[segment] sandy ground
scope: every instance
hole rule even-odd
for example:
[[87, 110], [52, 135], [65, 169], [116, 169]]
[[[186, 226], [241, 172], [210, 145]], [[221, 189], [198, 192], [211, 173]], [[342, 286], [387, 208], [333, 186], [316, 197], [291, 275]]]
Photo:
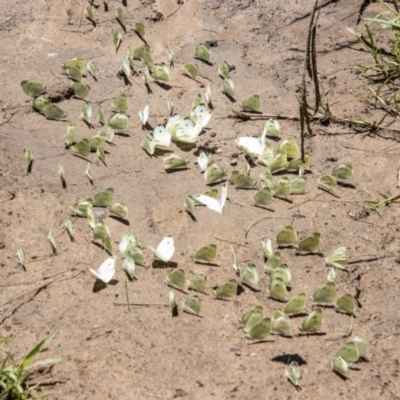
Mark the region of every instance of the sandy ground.
[[[234, 169], [244, 170], [243, 155], [235, 146], [234, 138], [261, 133], [263, 120], [240, 121], [233, 118], [216, 69], [225, 59], [231, 67], [238, 103], [255, 93], [260, 94], [263, 112], [298, 116], [296, 93], [301, 82], [309, 13], [313, 2], [256, 0], [238, 1], [128, 1], [126, 5], [110, 0], [108, 13], [97, 0], [96, 28], [82, 15], [84, 1], [2, 1], [1, 106], [0, 136], [1, 256], [0, 334], [13, 339], [9, 347], [20, 357], [52, 330], [58, 333], [43, 357], [62, 358], [60, 363], [36, 376], [36, 381], [48, 383], [36, 394], [48, 394], [51, 399], [172, 399], [237, 398], [246, 399], [399, 398], [399, 374], [398, 247], [398, 205], [381, 208], [381, 214], [362, 215], [364, 201], [379, 198], [378, 191], [396, 195], [399, 149], [395, 136], [358, 134], [347, 127], [314, 125], [314, 136], [306, 139], [306, 148], [312, 154], [305, 195], [291, 196], [292, 203], [275, 198], [271, 212], [250, 206], [254, 190], [238, 190], [230, 183], [229, 197], [222, 216], [204, 207], [196, 207], [196, 222], [183, 209], [185, 196], [208, 191], [196, 161], [199, 148], [210, 151], [215, 162], [227, 171], [228, 182]], [[285, 338], [274, 334], [261, 343], [249, 343], [241, 332], [237, 317], [252, 307], [261, 303], [267, 316], [283, 304], [268, 297], [268, 277], [264, 272], [260, 238], [273, 238], [285, 226], [292, 223], [301, 239], [318, 230], [322, 239], [319, 251], [325, 256], [338, 246], [348, 247], [349, 273], [338, 271], [338, 294], [360, 292], [353, 333], [368, 338], [368, 361], [355, 364], [346, 381], [330, 370], [329, 360], [346, 340], [325, 340], [346, 333], [351, 318], [325, 306], [323, 334]], [[345, 27], [362, 30], [357, 21], [361, 1], [326, 1], [320, 12], [317, 43], [319, 79], [333, 112], [343, 117], [375, 119], [374, 112], [362, 101], [365, 94], [355, 63], [371, 61]], [[69, 95], [69, 82], [60, 65], [75, 56], [96, 62], [97, 82], [88, 73], [82, 80], [93, 88], [88, 97], [96, 116], [99, 102], [110, 116], [112, 99], [123, 93], [128, 97], [130, 122], [126, 134], [114, 136], [113, 145], [105, 145], [107, 166], [99, 161], [95, 153], [90, 154], [93, 186], [84, 174], [87, 163], [62, 145], [68, 124], [76, 123], [78, 139], [93, 137], [98, 129], [91, 129], [79, 118], [83, 101]], [[211, 121], [194, 148], [180, 148], [172, 144], [172, 150], [189, 161], [189, 169], [166, 174], [161, 157], [148, 157], [139, 144], [146, 134], [136, 113], [149, 103], [149, 123], [154, 127], [168, 118], [167, 99], [173, 100], [176, 112], [188, 116], [195, 97], [211, 85], [214, 108]], [[109, 256], [101, 247], [94, 245], [86, 219], [74, 218], [75, 243], [71, 241], [63, 226], [71, 205], [80, 199], [91, 197], [108, 186], [114, 188], [116, 200], [127, 204], [129, 225], [107, 216], [105, 221], [110, 230], [117, 264], [116, 283], [96, 292], [90, 268], [96, 268]], [[152, 267], [153, 257], [147, 246], [156, 246], [166, 234], [174, 234], [176, 250], [172, 260], [189, 275], [202, 272], [208, 276], [207, 296], [202, 294], [201, 318], [181, 312], [173, 319], [169, 307], [128, 307], [114, 304], [126, 302], [126, 289], [132, 303], [168, 304], [169, 289], [165, 283], [166, 270]], [[154, 61], [167, 63], [166, 48], [174, 49], [175, 62], [168, 88], [150, 82], [152, 93], [147, 92], [138, 66], [130, 87], [118, 75], [125, 52], [143, 44], [132, 28], [135, 22], [143, 21]], [[320, 255], [297, 256], [292, 248], [281, 252], [293, 275], [289, 297], [303, 291], [309, 296], [326, 281], [328, 269]], [[261, 276], [256, 292], [244, 286], [242, 292], [231, 301], [215, 300], [211, 288], [235, 277], [230, 256], [231, 243], [242, 267], [254, 262]], [[49, 95], [67, 114], [65, 121], [50, 121], [33, 111], [19, 84], [23, 79], [46, 83]], [[137, 266], [136, 280], [130, 282], [123, 270], [117, 242], [129, 231], [145, 245], [145, 266]], [[333, 196], [317, 188], [317, 178], [343, 163], [351, 163], [354, 169], [353, 187], [337, 187]], [[201, 73], [195, 81], [182, 75], [181, 65], [193, 61], [194, 47], [207, 41], [213, 45], [211, 65], [198, 61]], [[212, 243], [218, 244], [217, 266], [195, 264], [190, 256], [197, 248]], [[301, 393], [284, 378], [285, 365], [292, 360], [301, 361]], [[298, 121], [281, 121], [282, 138], [292, 137], [301, 140]], [[24, 147], [33, 150], [34, 162], [28, 175], [23, 157]], [[125, 34], [113, 15], [117, 7], [123, 8], [127, 30]], [[122, 43], [116, 54], [111, 36], [112, 29], [122, 32]], [[54, 256], [46, 236], [51, 228], [55, 234], [58, 254]], [[22, 247], [26, 258], [26, 272], [19, 264], [15, 252]], [[67, 186], [63, 189], [57, 170], [60, 163], [65, 169]], [[381, 9], [374, 3], [366, 9], [364, 16], [375, 16]], [[257, 180], [263, 168], [256, 163], [250, 174]], [[293, 317], [290, 322], [295, 333], [303, 318]], [[175, 290], [179, 304], [188, 296]], [[306, 311], [311, 312], [312, 302], [308, 301]], [[251, 224], [266, 217], [248, 230]], [[284, 175], [276, 174], [274, 182]]]

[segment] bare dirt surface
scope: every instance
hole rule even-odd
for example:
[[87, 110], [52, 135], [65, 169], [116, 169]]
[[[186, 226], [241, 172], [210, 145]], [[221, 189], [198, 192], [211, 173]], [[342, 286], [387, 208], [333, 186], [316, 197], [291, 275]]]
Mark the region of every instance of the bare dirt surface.
[[[309, 13], [313, 2], [256, 0], [196, 1], [148, 0], [121, 2], [110, 0], [108, 14], [98, 0], [96, 29], [81, 15], [85, 2], [69, 0], [61, 1], [29, 0], [2, 3], [0, 27], [2, 40], [0, 102], [2, 110], [0, 130], [1, 265], [0, 336], [15, 338], [10, 345], [16, 357], [23, 355], [52, 330], [58, 333], [43, 357], [61, 358], [61, 362], [35, 379], [47, 383], [38, 394], [48, 394], [51, 399], [170, 399], [239, 398], [243, 399], [400, 398], [399, 364], [398, 253], [399, 248], [398, 207], [394, 204], [368, 216], [361, 216], [364, 200], [379, 198], [378, 192], [397, 194], [399, 146], [392, 136], [356, 134], [349, 127], [314, 125], [314, 136], [305, 141], [312, 158], [305, 195], [291, 196], [292, 204], [275, 198], [270, 212], [250, 206], [254, 191], [238, 190], [231, 183], [223, 215], [197, 206], [195, 223], [183, 209], [184, 197], [209, 190], [196, 164], [197, 148], [207, 149], [230, 178], [233, 169], [243, 170], [243, 156], [235, 145], [234, 138], [261, 133], [263, 120], [242, 122], [232, 118], [216, 67], [225, 60], [235, 68], [231, 73], [239, 103], [256, 92], [262, 97], [262, 112], [298, 116], [298, 104], [295, 95], [301, 81]], [[268, 297], [260, 239], [271, 238], [292, 221], [301, 239], [316, 231], [322, 233], [320, 250], [325, 256], [339, 245], [348, 247], [349, 273], [338, 271], [338, 293], [360, 293], [353, 334], [365, 336], [369, 342], [368, 361], [355, 364], [347, 381], [331, 371], [329, 360], [346, 340], [329, 341], [325, 339], [344, 334], [348, 330], [350, 318], [324, 307], [324, 336], [269, 337], [267, 341], [251, 344], [245, 338], [236, 319], [245, 311], [260, 303], [268, 316], [282, 304]], [[345, 117], [377, 118], [363, 100], [364, 93], [355, 63], [371, 61], [345, 27], [361, 30], [356, 24], [362, 0], [326, 1], [320, 12], [317, 43], [319, 76], [325, 97], [335, 114]], [[128, 96], [130, 121], [127, 135], [116, 135], [112, 145], [106, 145], [107, 167], [91, 153], [93, 186], [84, 174], [87, 163], [62, 146], [68, 123], [77, 124], [78, 140], [96, 135], [79, 117], [83, 101], [68, 96], [69, 80], [60, 66], [74, 56], [94, 61], [98, 69], [97, 83], [88, 74], [83, 80], [93, 88], [88, 98], [97, 117], [97, 101], [110, 116], [112, 99], [124, 92]], [[211, 84], [214, 109], [209, 127], [199, 139], [196, 148], [182, 149], [173, 144], [173, 151], [189, 160], [189, 169], [166, 174], [160, 157], [150, 158], [139, 145], [145, 134], [137, 114], [148, 103], [152, 127], [168, 119], [167, 98], [174, 102], [175, 110], [186, 117], [191, 109], [194, 97]], [[72, 203], [90, 197], [107, 187], [114, 187], [116, 200], [128, 205], [130, 226], [107, 217], [117, 262], [116, 284], [94, 293], [94, 278], [87, 268], [97, 268], [109, 255], [93, 243], [86, 219], [73, 219], [76, 241], [72, 243], [63, 225]], [[189, 276], [200, 271], [208, 276], [208, 295], [202, 295], [202, 319], [182, 312], [172, 319], [169, 307], [120, 307], [113, 303], [126, 302], [125, 281], [131, 303], [168, 303], [169, 289], [165, 283], [166, 270], [152, 267], [153, 257], [147, 245], [156, 246], [165, 235], [174, 234], [176, 250], [173, 259]], [[152, 94], [147, 93], [141, 75], [134, 75], [130, 87], [118, 75], [124, 53], [143, 44], [133, 30], [134, 22], [143, 21], [154, 60], [167, 62], [166, 47], [174, 50], [176, 67], [171, 70], [170, 89], [151, 83]], [[319, 255], [296, 256], [293, 248], [281, 251], [293, 274], [290, 297], [305, 290], [309, 297], [326, 279], [328, 269]], [[260, 273], [259, 292], [247, 289], [230, 301], [215, 300], [210, 287], [235, 277], [228, 247], [233, 244], [241, 267], [252, 261]], [[49, 94], [67, 114], [66, 121], [50, 121], [33, 111], [19, 83], [26, 79], [47, 84]], [[138, 266], [135, 281], [130, 282], [122, 269], [118, 241], [128, 231], [145, 244], [146, 267]], [[341, 163], [352, 163], [354, 170], [353, 187], [337, 187], [335, 197], [317, 188], [317, 178]], [[212, 66], [198, 61], [201, 73], [196, 82], [182, 75], [181, 65], [193, 61], [194, 47], [208, 40], [212, 45]], [[210, 243], [218, 244], [217, 266], [195, 264], [190, 257], [197, 248]], [[296, 391], [283, 374], [289, 360], [301, 360], [301, 392]], [[297, 121], [281, 121], [283, 139], [292, 136], [299, 142], [301, 132]], [[22, 149], [30, 148], [35, 156], [32, 171], [27, 175]], [[114, 16], [116, 7], [122, 7], [128, 31], [124, 33]], [[111, 35], [113, 28], [124, 34], [121, 46], [116, 55]], [[46, 236], [51, 228], [55, 234], [58, 254], [53, 256]], [[26, 272], [19, 264], [15, 252], [22, 247], [26, 258]], [[57, 170], [60, 163], [66, 171], [67, 187], [63, 189]], [[374, 16], [381, 10], [377, 4], [369, 5], [364, 16]], [[257, 178], [264, 168], [256, 164], [250, 175]], [[294, 333], [302, 318], [291, 318]], [[253, 226], [245, 237], [249, 225], [263, 217], [269, 218]], [[187, 296], [175, 291], [179, 303]], [[39, 291], [34, 290], [53, 279], [51, 284]]]

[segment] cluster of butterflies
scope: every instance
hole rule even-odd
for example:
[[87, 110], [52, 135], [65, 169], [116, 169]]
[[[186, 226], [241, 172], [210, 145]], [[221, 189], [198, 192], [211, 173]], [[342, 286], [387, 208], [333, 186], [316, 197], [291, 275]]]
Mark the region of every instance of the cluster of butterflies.
[[[92, 198], [87, 198], [79, 201], [70, 206], [70, 209], [73, 215], [80, 217], [87, 218], [89, 226], [92, 230], [94, 240], [101, 240], [103, 247], [109, 254], [113, 253], [111, 237], [110, 236], [110, 232], [103, 220], [106, 215], [105, 208], [109, 211], [110, 215], [122, 219], [126, 219], [128, 216], [128, 210], [125, 204], [118, 202], [113, 204], [114, 194], [114, 188], [109, 187], [98, 193]], [[72, 240], [73, 238], [73, 225], [69, 217], [65, 222], [65, 227]], [[99, 207], [103, 212], [96, 210], [92, 207]], [[97, 213], [98, 218], [95, 217]]]

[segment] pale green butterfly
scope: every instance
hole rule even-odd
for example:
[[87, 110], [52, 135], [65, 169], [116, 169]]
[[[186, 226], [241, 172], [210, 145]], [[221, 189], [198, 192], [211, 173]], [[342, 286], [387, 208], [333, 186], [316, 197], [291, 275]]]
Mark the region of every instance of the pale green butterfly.
[[281, 316], [280, 316], [273, 320], [272, 325], [272, 330], [280, 335], [285, 336], [291, 336], [291, 332], [290, 321], [289, 317], [285, 315]]
[[[131, 74], [131, 67], [129, 58], [126, 56], [125, 56], [122, 61], [121, 68], [122, 71], [125, 75], [128, 81]], [[117, 32], [114, 33], [116, 33], [119, 35], [121, 35]], [[118, 47], [117, 48], [118, 50]]]
[[90, 151], [95, 151], [101, 146], [105, 143], [105, 138], [100, 136], [96, 136], [90, 139], [89, 140], [89, 145]]
[[80, 98], [85, 99], [88, 95], [90, 93], [91, 87], [88, 85], [84, 84], [80, 82], [72, 82], [70, 86]]
[[84, 62], [83, 58], [74, 58], [65, 62], [62, 66], [63, 69], [65, 70], [69, 68], [75, 67], [82, 71], [84, 67]]
[[134, 50], [132, 54], [132, 57], [136, 59], [142, 60], [144, 64], [145, 64], [150, 68], [152, 69], [154, 67], [154, 63], [152, 57], [150, 53], [150, 46], [146, 44], [144, 45], [139, 47]]
[[175, 133], [173, 135], [174, 140], [178, 142], [194, 144], [197, 140], [203, 128], [203, 120], [198, 120], [194, 125], [190, 118], [186, 118], [184, 119], [180, 119], [177, 128], [172, 128], [172, 133], [175, 129]]
[[300, 194], [304, 193], [305, 189], [306, 181], [307, 183], [307, 178], [305, 177], [299, 177], [294, 179], [289, 182], [290, 192], [290, 194]]
[[337, 185], [337, 179], [335, 176], [331, 175], [325, 175], [320, 178], [317, 181], [319, 187], [327, 191], [332, 192]]
[[169, 170], [182, 169], [187, 167], [187, 161], [181, 157], [173, 153], [168, 153], [170, 154], [165, 154], [163, 157], [164, 169], [168, 171]]
[[169, 302], [170, 308], [172, 312], [173, 316], [176, 315], [177, 311], [177, 307], [176, 298], [175, 294], [173, 290], [170, 290], [169, 295]]
[[336, 282], [337, 277], [336, 270], [334, 267], [331, 267], [328, 273], [327, 277], [327, 281], [332, 282]]
[[97, 270], [89, 269], [92, 274], [98, 279], [102, 281], [107, 284], [108, 283], [109, 283], [114, 276], [116, 271], [115, 268], [115, 256], [111, 256], [104, 261]]
[[32, 100], [32, 107], [36, 110], [43, 113], [44, 111], [44, 105], [50, 102], [49, 101], [49, 100], [45, 98], [40, 96]]
[[299, 149], [296, 142], [294, 138], [290, 137], [291, 138], [284, 139], [278, 146], [277, 150], [279, 153], [286, 152], [287, 157], [292, 158], [293, 158], [297, 157], [299, 153]]
[[182, 288], [184, 287], [186, 282], [185, 277], [185, 271], [179, 268], [174, 270], [166, 276], [167, 283], [173, 285], [177, 287]]
[[208, 63], [210, 62], [211, 58], [211, 53], [210, 46], [206, 44], [202, 44], [198, 46], [197, 46], [195, 50], [195, 58], [197, 58]]
[[290, 182], [288, 178], [287, 177], [283, 177], [285, 178], [280, 179], [275, 185], [272, 190], [275, 196], [287, 196], [292, 193], [291, 192]]
[[[25, 256], [22, 248], [19, 248], [17, 251], [17, 255], [19, 262], [21, 265], [21, 266], [25, 268]], [[73, 237], [72, 235], [69, 236]]]
[[162, 63], [163, 64], [155, 64], [155, 68], [153, 73], [154, 79], [165, 82], [168, 82], [170, 79], [170, 73], [169, 69], [166, 65]]
[[324, 285], [317, 289], [312, 298], [313, 301], [319, 303], [331, 303], [335, 301], [337, 292], [336, 285], [334, 282], [328, 282], [324, 284]]
[[160, 260], [167, 263], [169, 262], [175, 252], [174, 239], [172, 234], [170, 234], [163, 238], [162, 240], [159, 244], [156, 249], [152, 248], [153, 247], [149, 246], [155, 257]]
[[135, 277], [135, 273], [136, 269], [135, 262], [128, 252], [127, 254], [124, 255], [124, 258], [122, 267], [126, 272], [130, 279], [134, 279]]
[[313, 311], [303, 320], [302, 324], [298, 328], [300, 332], [305, 333], [313, 333], [317, 332], [321, 329], [323, 321], [323, 317], [322, 308], [319, 307]]
[[353, 174], [353, 169], [351, 165], [349, 164], [343, 164], [333, 169], [331, 174], [337, 178], [338, 179], [344, 180], [348, 180], [352, 178]]
[[286, 226], [279, 232], [276, 238], [276, 241], [278, 245], [287, 244], [293, 244], [297, 242], [297, 234], [293, 227], [291, 226]]
[[279, 279], [275, 279], [270, 281], [268, 289], [269, 295], [276, 300], [285, 301], [287, 297], [287, 289], [284, 283]]
[[92, 110], [90, 103], [85, 103], [82, 107], [80, 116], [86, 123], [91, 124]]
[[207, 278], [205, 274], [199, 273], [187, 280], [187, 284], [189, 288], [198, 292], [203, 293], [204, 293], [206, 288], [207, 282]]
[[294, 386], [299, 387], [299, 381], [301, 377], [300, 370], [300, 369], [296, 361], [292, 361], [285, 369], [285, 375], [288, 379]]
[[85, 7], [85, 14], [88, 19], [94, 24], [95, 24], [95, 16], [94, 11], [92, 7], [92, 6], [89, 5]]
[[119, 7], [115, 10], [115, 14], [117, 19], [122, 26], [125, 27], [125, 24], [123, 12], [121, 8]]
[[196, 79], [198, 75], [198, 65], [195, 63], [186, 63], [188, 64], [184, 64], [182, 68], [185, 74], [191, 78], [194, 79]]
[[237, 295], [238, 285], [237, 281], [234, 279], [229, 279], [227, 282], [217, 287], [217, 288], [214, 292], [213, 290], [214, 295], [218, 298], [231, 298]]
[[101, 107], [99, 107], [98, 112], [98, 120], [102, 125], [106, 125], [106, 119], [107, 121], [106, 115], [104, 111]]
[[243, 329], [243, 332], [247, 334], [248, 333], [260, 322], [263, 320], [263, 313], [255, 312], [251, 314], [247, 320], [245, 325]]
[[21, 83], [21, 85], [22, 89], [26, 95], [32, 98], [34, 98], [46, 91], [46, 85], [42, 85], [42, 84], [30, 81], [24, 80]]
[[248, 321], [253, 314], [259, 314], [261, 317], [262, 320], [263, 316], [263, 307], [261, 306], [256, 306], [254, 307], [245, 313], [239, 318], [239, 321], [242, 325], [246, 325]]
[[[113, 30], [112, 33], [112, 37], [113, 43], [116, 49], [117, 52], [120, 45], [122, 40], [122, 36], [121, 33], [115, 30]], [[126, 59], [126, 58], [127, 57], [123, 58]], [[129, 77], [129, 74], [128, 75]]]
[[233, 171], [232, 174], [232, 179], [234, 183], [237, 188], [249, 188], [254, 186], [257, 182], [248, 176], [240, 173], [239, 171]]
[[126, 219], [128, 215], [128, 209], [126, 205], [122, 203], [115, 203], [110, 209], [110, 213], [124, 219]]
[[301, 313], [304, 309], [306, 304], [306, 293], [304, 292], [295, 296], [287, 302], [283, 309], [284, 313], [288, 315], [293, 314]]
[[96, 223], [95, 215], [94, 214], [92, 205], [91, 205], [87, 207], [86, 215], [87, 214], [88, 223], [92, 230], [95, 229]]
[[128, 105], [126, 96], [125, 94], [121, 94], [121, 95], [114, 99], [112, 103], [112, 108], [118, 111], [119, 112], [126, 113], [128, 109]]
[[229, 73], [230, 71], [228, 63], [225, 60], [223, 63], [219, 65], [218, 70], [218, 74], [223, 78], [229, 78]]
[[227, 94], [231, 97], [234, 98], [235, 92], [235, 86], [231, 78], [227, 77], [229, 78], [224, 78], [222, 85], [223, 92]]
[[144, 38], [145, 34], [145, 28], [143, 23], [139, 22], [136, 22], [134, 26], [135, 30], [139, 35], [140, 37]]
[[27, 148], [25, 148], [24, 151], [24, 155], [25, 163], [27, 167], [28, 172], [30, 168], [33, 161], [33, 154], [31, 150]]
[[110, 237], [110, 232], [108, 228], [104, 223], [104, 222], [101, 221], [97, 223], [96, 224], [92, 232], [93, 234], [94, 239], [97, 239], [104, 240], [108, 237]]
[[262, 340], [269, 336], [271, 332], [271, 319], [269, 318], [264, 318], [254, 326], [251, 330], [251, 331], [246, 334], [246, 338], [252, 340]]
[[185, 208], [189, 213], [194, 214], [195, 210], [195, 201], [192, 196], [187, 196], [185, 200], [184, 205]]
[[253, 95], [247, 99], [243, 101], [242, 106], [243, 111], [258, 112], [261, 106], [260, 96], [258, 94], [254, 94], [256, 95]]
[[273, 160], [270, 166], [271, 171], [272, 173], [285, 167], [287, 163], [287, 156], [286, 151], [284, 151], [282, 152], [277, 154]]
[[90, 153], [90, 144], [88, 139], [82, 139], [82, 140], [71, 147], [72, 151], [76, 154], [80, 155], [84, 157], [88, 157]]
[[109, 236], [102, 240], [103, 249], [104, 248], [111, 256], [113, 253], [112, 244], [110, 236]]
[[288, 316], [284, 315], [280, 317], [277, 317], [279, 318], [273, 320], [272, 325], [272, 331], [282, 336], [292, 336], [291, 330], [290, 327], [290, 321]]
[[104, 207], [111, 207], [113, 202], [114, 190], [113, 188], [109, 187], [96, 194], [93, 199], [93, 206]]
[[262, 187], [265, 188], [265, 187], [272, 188], [272, 174], [269, 167], [268, 167], [260, 174], [260, 178], [262, 182]]
[[92, 199], [88, 198], [88, 199], [81, 200], [71, 206], [70, 205], [70, 209], [74, 215], [82, 217], [87, 217], [87, 211], [89, 207], [91, 208], [93, 203]]
[[279, 137], [280, 135], [280, 130], [281, 130], [279, 122], [277, 119], [270, 119], [266, 121], [263, 128], [263, 133], [264, 131], [266, 135], [273, 137]]
[[339, 247], [330, 253], [325, 259], [325, 263], [330, 266], [344, 270], [346, 270], [347, 264], [347, 252], [346, 247]]
[[304, 155], [304, 162], [303, 160], [301, 155], [300, 155], [293, 159], [287, 164], [286, 169], [289, 170], [297, 170], [301, 169], [305, 170], [309, 168], [310, 156], [310, 154], [306, 152]]
[[236, 256], [234, 250], [233, 246], [231, 244], [230, 246], [230, 250], [232, 262], [232, 265], [235, 272], [236, 273], [239, 275], [240, 275], [240, 269], [238, 265]]
[[195, 261], [199, 261], [211, 263], [215, 260], [217, 253], [217, 245], [213, 244], [212, 244], [199, 248], [194, 254], [193, 257]]
[[282, 258], [280, 253], [278, 252], [277, 252], [268, 257], [268, 259], [266, 263], [264, 264], [264, 268], [268, 271], [272, 271], [281, 266], [282, 264]]
[[354, 315], [355, 307], [355, 302], [354, 297], [350, 294], [347, 293], [342, 296], [336, 301], [335, 308], [336, 311], [341, 311], [345, 313], [350, 315]]
[[348, 364], [342, 357], [338, 356], [339, 357], [333, 357], [331, 360], [331, 364], [332, 370], [347, 378], [348, 374]]
[[139, 243], [135, 237], [131, 234], [124, 234], [119, 244], [119, 251], [122, 253], [128, 252], [131, 249], [137, 247]]
[[273, 270], [270, 275], [270, 279], [273, 280], [280, 280], [285, 284], [283, 285], [288, 285], [290, 284], [292, 275], [290, 270], [286, 264], [281, 264], [281, 265]]
[[82, 78], [82, 70], [76, 66], [72, 66], [66, 69], [66, 72], [69, 76], [71, 78], [75, 81], [77, 82], [81, 82]]
[[43, 105], [43, 112], [46, 118], [52, 120], [56, 120], [63, 119], [66, 115], [66, 113], [61, 109], [55, 105], [48, 102]]
[[90, 61], [88, 62], [86, 67], [88, 71], [96, 81], [96, 69], [95, 65], [93, 61]]
[[104, 125], [98, 132], [96, 136], [104, 137], [106, 141], [110, 143], [113, 140], [114, 136], [114, 129], [112, 128], [108, 125]]
[[300, 241], [297, 247], [298, 251], [311, 252], [313, 252], [318, 249], [320, 240], [320, 233], [316, 232], [310, 236]]
[[264, 188], [257, 192], [252, 199], [252, 201], [255, 205], [262, 206], [266, 206], [271, 204], [273, 200], [271, 189], [268, 187], [264, 187]]
[[103, 165], [107, 165], [106, 162], [105, 154], [103, 146], [99, 146], [96, 151], [96, 153], [101, 161], [105, 164]]
[[113, 129], [118, 130], [126, 130], [128, 125], [128, 118], [126, 114], [122, 112], [120, 112], [111, 116], [108, 123]]
[[189, 297], [182, 303], [183, 310], [188, 313], [196, 315], [199, 315], [201, 308], [201, 299], [198, 295], [194, 295]]
[[210, 184], [214, 183], [220, 179], [225, 176], [225, 171], [220, 167], [217, 164], [213, 163], [205, 170], [204, 177], [206, 184]]
[[362, 358], [366, 359], [367, 346], [367, 342], [365, 338], [361, 336], [355, 336], [352, 341], [356, 346], [359, 353], [360, 358]]
[[253, 264], [249, 264], [244, 270], [240, 272], [240, 276], [243, 281], [250, 284], [257, 284], [259, 279], [258, 272], [256, 266]]
[[358, 361], [360, 357], [356, 344], [353, 342], [348, 342], [340, 348], [338, 352], [336, 353], [336, 357], [340, 357], [344, 359], [345, 361], [349, 363], [353, 363]]

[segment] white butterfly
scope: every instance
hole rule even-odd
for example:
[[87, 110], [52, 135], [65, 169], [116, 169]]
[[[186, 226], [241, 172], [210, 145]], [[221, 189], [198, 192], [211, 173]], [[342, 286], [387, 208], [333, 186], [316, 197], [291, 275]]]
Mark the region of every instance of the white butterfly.
[[266, 130], [264, 130], [261, 136], [257, 138], [255, 137], [240, 137], [235, 140], [235, 142], [238, 148], [246, 153], [246, 154], [254, 156], [259, 156], [263, 154], [266, 145], [265, 140], [266, 134]]
[[228, 183], [226, 183], [221, 189], [221, 196], [220, 200], [211, 197], [203, 194], [197, 195], [194, 196], [195, 200], [205, 205], [210, 209], [217, 212], [222, 214], [225, 203], [227, 198], [228, 192]]
[[122, 253], [124, 253], [134, 247], [136, 247], [138, 242], [137, 241], [133, 235], [129, 234], [124, 234], [119, 245], [119, 251]]
[[207, 169], [207, 167], [211, 165], [212, 164], [212, 160], [211, 156], [204, 152], [205, 151], [200, 151], [199, 155], [197, 159], [198, 164], [203, 172]]
[[171, 234], [165, 237], [159, 244], [156, 249], [155, 249], [150, 246], [149, 246], [155, 257], [167, 263], [169, 262], [173, 255], [175, 251], [173, 235]]
[[115, 256], [111, 256], [101, 264], [99, 268], [97, 270], [89, 269], [92, 274], [98, 279], [102, 281], [107, 284], [108, 283], [109, 283], [115, 274]]
[[200, 118], [195, 125], [192, 122], [189, 118], [184, 118], [179, 124], [175, 134], [175, 140], [180, 142], [187, 143], [194, 143], [197, 141], [198, 137], [201, 132], [202, 128], [202, 121]]
[[171, 142], [171, 135], [166, 129], [163, 125], [159, 124], [155, 129], [153, 133], [153, 137], [155, 142], [155, 146], [158, 148], [166, 150], [170, 148], [169, 147]]
[[183, 119], [180, 115], [176, 113], [170, 117], [166, 125], [166, 127], [167, 131], [171, 133], [172, 136], [174, 136], [178, 127], [180, 123]]
[[211, 114], [207, 109], [204, 104], [199, 104], [190, 114], [190, 119], [191, 119], [193, 123], [195, 123], [199, 122], [202, 128], [206, 127], [211, 118]]
[[139, 111], [139, 113], [138, 114], [143, 126], [145, 126], [146, 125], [149, 114], [149, 105], [146, 105], [143, 110], [144, 111]]

